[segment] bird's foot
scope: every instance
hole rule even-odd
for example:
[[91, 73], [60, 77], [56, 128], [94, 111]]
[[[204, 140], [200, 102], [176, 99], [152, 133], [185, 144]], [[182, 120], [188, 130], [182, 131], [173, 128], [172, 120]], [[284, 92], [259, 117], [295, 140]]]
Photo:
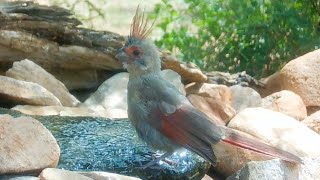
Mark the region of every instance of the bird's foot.
[[[152, 154], [154, 155], [151, 155], [155, 157], [155, 159], [140, 167], [139, 168], [139, 169], [143, 169], [143, 170], [147, 168], [149, 168], [153, 166], [158, 162], [162, 160], [163, 161], [169, 164], [169, 165], [174, 164], [174, 162], [166, 159], [168, 157], [173, 154], [171, 153], [173, 152], [166, 152], [166, 153], [159, 156], [159, 154]], [[160, 167], [159, 169], [161, 169]]]

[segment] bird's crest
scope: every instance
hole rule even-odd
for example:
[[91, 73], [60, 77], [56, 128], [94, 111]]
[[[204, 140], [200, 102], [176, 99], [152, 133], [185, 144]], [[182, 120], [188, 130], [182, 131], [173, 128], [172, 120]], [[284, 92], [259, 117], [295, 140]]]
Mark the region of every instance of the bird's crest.
[[146, 39], [147, 36], [151, 33], [153, 25], [154, 25], [155, 21], [150, 25], [147, 24], [149, 24], [148, 20], [145, 16], [144, 10], [142, 13], [139, 6], [139, 4], [137, 8], [137, 9], [132, 21], [129, 38], [129, 41], [133, 39], [139, 39], [141, 40]]

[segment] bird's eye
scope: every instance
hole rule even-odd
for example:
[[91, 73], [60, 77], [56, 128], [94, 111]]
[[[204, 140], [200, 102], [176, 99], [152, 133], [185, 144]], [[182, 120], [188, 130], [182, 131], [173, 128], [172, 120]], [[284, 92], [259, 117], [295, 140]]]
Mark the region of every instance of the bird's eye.
[[133, 53], [133, 55], [138, 56], [140, 55], [140, 51], [138, 50], [134, 50]]

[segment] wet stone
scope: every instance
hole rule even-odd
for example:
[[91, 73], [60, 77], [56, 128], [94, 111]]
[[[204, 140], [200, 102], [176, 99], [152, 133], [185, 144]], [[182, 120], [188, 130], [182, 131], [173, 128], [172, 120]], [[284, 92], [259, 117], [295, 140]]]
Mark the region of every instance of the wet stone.
[[[138, 138], [136, 132], [131, 126], [130, 122], [126, 119], [118, 120], [115, 121], [103, 118], [83, 117], [64, 117], [54, 116], [38, 117], [33, 116], [47, 127], [58, 141], [61, 150], [61, 154], [58, 168], [74, 171], [101, 171], [112, 172], [125, 175], [139, 177], [142, 179], [200, 179], [205, 175], [210, 165], [200, 157], [188, 151], [182, 151], [169, 157], [166, 162], [161, 162], [144, 170], [138, 168], [154, 159], [154, 151], [148, 148], [145, 143]], [[8, 110], [0, 109], [0, 114], [10, 114], [13, 116], [19, 116], [20, 113], [13, 112]]]

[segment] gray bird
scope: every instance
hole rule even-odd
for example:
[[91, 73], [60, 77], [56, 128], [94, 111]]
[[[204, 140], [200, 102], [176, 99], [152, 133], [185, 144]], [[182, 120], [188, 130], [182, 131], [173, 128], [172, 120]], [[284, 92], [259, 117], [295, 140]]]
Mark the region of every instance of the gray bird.
[[145, 168], [151, 166], [159, 160], [170, 155], [175, 151], [181, 148], [185, 148], [197, 154], [213, 164], [217, 162], [212, 146], [217, 143], [222, 141], [241, 148], [247, 149], [269, 156], [282, 159], [291, 162], [300, 163], [301, 159], [295, 155], [249, 138], [243, 137], [236, 132], [226, 127], [215, 124], [208, 117], [193, 106], [184, 95], [180, 93], [178, 89], [161, 76], [161, 62], [158, 49], [153, 42], [146, 39], [151, 30], [152, 26], [148, 27], [148, 21], [138, 7], [131, 26], [130, 34], [126, 43], [118, 52], [116, 56], [123, 64], [129, 73], [128, 92], [128, 115], [129, 119], [136, 130], [140, 138], [146, 142], [152, 148], [167, 152], [160, 157], [144, 166]]

